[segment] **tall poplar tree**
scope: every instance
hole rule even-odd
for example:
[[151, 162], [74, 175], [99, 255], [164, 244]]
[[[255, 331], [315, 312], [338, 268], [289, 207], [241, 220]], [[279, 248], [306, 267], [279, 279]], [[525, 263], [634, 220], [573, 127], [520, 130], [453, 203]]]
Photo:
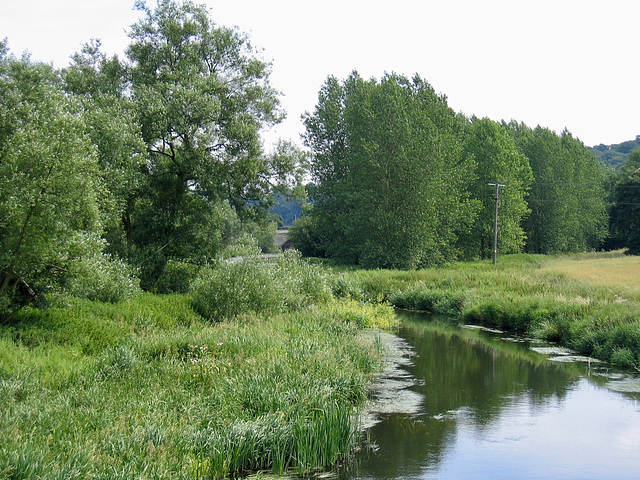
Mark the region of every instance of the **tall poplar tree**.
[[610, 216], [611, 234], [617, 244], [627, 249], [626, 252], [631, 255], [640, 255], [640, 148], [630, 153], [616, 176], [616, 181], [613, 187], [613, 203]]
[[366, 81], [354, 73], [341, 84], [334, 78], [329, 78], [320, 93], [318, 104], [313, 114], [306, 117], [307, 143], [312, 149], [314, 158], [312, 169], [318, 184], [317, 202], [313, 211], [325, 233], [325, 250], [328, 255], [347, 263], [358, 263], [366, 267], [400, 268], [407, 269], [444, 263], [456, 259], [459, 253], [456, 246], [457, 234], [466, 228], [475, 211], [466, 191], [473, 163], [462, 152], [464, 119], [449, 108], [444, 97], [436, 94], [432, 87], [418, 76], [411, 79], [395, 75], [386, 75], [379, 81], [373, 79]]
[[499, 192], [499, 250], [502, 254], [521, 252], [527, 239], [522, 224], [529, 212], [525, 197], [533, 179], [531, 168], [528, 160], [519, 150], [515, 143], [502, 126], [492, 120], [472, 118], [466, 128], [464, 146], [464, 151], [476, 160], [476, 179], [469, 187], [472, 197], [482, 204], [482, 208], [470, 232], [460, 237], [466, 258], [490, 258], [493, 252], [495, 205], [495, 187], [487, 184], [491, 183], [505, 184]]
[[583, 144], [566, 131], [560, 136], [548, 129], [539, 127], [532, 129], [525, 125], [512, 122], [509, 126], [509, 131], [522, 151], [528, 157], [533, 173], [534, 179], [530, 193], [527, 199], [531, 212], [524, 224], [528, 239], [526, 248], [528, 252], [549, 254], [584, 251], [596, 248], [607, 234], [606, 221], [606, 209], [604, 183], [604, 172], [593, 154], [589, 152]]

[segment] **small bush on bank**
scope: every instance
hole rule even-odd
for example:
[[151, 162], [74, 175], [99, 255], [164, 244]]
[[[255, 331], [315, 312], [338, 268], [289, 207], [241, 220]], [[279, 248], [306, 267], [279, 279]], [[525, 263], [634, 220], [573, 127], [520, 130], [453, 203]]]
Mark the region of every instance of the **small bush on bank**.
[[314, 303], [328, 301], [331, 295], [325, 274], [319, 267], [307, 263], [295, 252], [288, 252], [273, 261], [265, 261], [256, 257], [241, 258], [234, 261], [222, 261], [212, 267], [204, 268], [193, 283], [191, 293], [195, 310], [207, 319], [217, 321], [247, 313], [275, 314], [299, 309]]
[[104, 302], [115, 302], [141, 294], [140, 281], [136, 276], [133, 268], [118, 259], [102, 253], [98, 253], [89, 257], [82, 257], [71, 264], [71, 275], [67, 284], [66, 293], [73, 296]]
[[175, 293], [188, 293], [192, 279], [196, 277], [201, 267], [193, 264], [171, 260], [166, 265], [154, 286], [153, 291], [160, 294]]
[[440, 315], [448, 315], [455, 316], [460, 315], [464, 312], [468, 302], [469, 293], [453, 290], [446, 290], [432, 287], [419, 283], [416, 287], [390, 295], [389, 299], [390, 303], [397, 307], [410, 310], [425, 311]]

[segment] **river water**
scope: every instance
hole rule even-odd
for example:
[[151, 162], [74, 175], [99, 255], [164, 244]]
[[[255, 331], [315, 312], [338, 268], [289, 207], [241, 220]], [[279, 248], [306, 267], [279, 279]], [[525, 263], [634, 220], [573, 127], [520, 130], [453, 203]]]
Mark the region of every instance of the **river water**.
[[[338, 475], [343, 480], [372, 479], [552, 479], [556, 480], [619, 479], [640, 479], [640, 379], [631, 375], [613, 372], [602, 364], [576, 361], [568, 353], [496, 332], [453, 326], [417, 314], [403, 314], [399, 338], [411, 355], [405, 365], [389, 373], [384, 381], [392, 383], [391, 397], [377, 415], [378, 422], [368, 430], [370, 447], [362, 450]], [[389, 395], [389, 389], [381, 388], [380, 396]], [[394, 402], [398, 408], [388, 408]]]

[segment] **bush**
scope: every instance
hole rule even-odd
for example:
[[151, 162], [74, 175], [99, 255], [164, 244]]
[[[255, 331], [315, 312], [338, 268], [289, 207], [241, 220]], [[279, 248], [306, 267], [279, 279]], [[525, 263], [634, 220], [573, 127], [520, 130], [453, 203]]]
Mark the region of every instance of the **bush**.
[[331, 295], [325, 276], [320, 268], [309, 264], [302, 260], [297, 252], [288, 252], [272, 263], [255, 257], [236, 259], [232, 261], [221, 261], [216, 266], [203, 269], [194, 282], [192, 288], [193, 305], [197, 312], [209, 320], [219, 320], [247, 313], [258, 313], [273, 314], [300, 309], [313, 303], [327, 301]]
[[201, 267], [193, 264], [172, 260], [170, 260], [165, 266], [155, 285], [154, 289], [155, 293], [165, 294], [168, 293], [188, 293], [192, 279], [196, 277]]
[[432, 288], [420, 283], [414, 288], [396, 293], [390, 296], [389, 301], [397, 307], [410, 310], [425, 311], [441, 315], [461, 315], [465, 308], [467, 302], [466, 295], [461, 292]]
[[77, 259], [71, 266], [72, 276], [67, 283], [67, 292], [71, 295], [87, 299], [113, 303], [117, 301], [138, 295], [141, 291], [139, 281], [134, 274], [134, 270], [129, 266], [121, 261], [106, 254], [98, 253], [91, 256]]

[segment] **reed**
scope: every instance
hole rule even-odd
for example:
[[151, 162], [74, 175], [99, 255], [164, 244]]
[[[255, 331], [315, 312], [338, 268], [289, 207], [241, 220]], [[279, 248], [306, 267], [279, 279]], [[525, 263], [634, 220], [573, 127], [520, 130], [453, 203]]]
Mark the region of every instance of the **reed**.
[[245, 313], [212, 324], [194, 312], [190, 295], [143, 295], [137, 299], [110, 304], [65, 298], [45, 311], [27, 310], [19, 322], [0, 331], [0, 478], [29, 478], [168, 479], [220, 478], [258, 470], [306, 473], [333, 465], [347, 456], [358, 442], [357, 412], [367, 397], [368, 380], [380, 367], [380, 350], [373, 337], [362, 334], [362, 327], [392, 325], [393, 313], [389, 306], [362, 304], [356, 301], [328, 300], [275, 315]]

